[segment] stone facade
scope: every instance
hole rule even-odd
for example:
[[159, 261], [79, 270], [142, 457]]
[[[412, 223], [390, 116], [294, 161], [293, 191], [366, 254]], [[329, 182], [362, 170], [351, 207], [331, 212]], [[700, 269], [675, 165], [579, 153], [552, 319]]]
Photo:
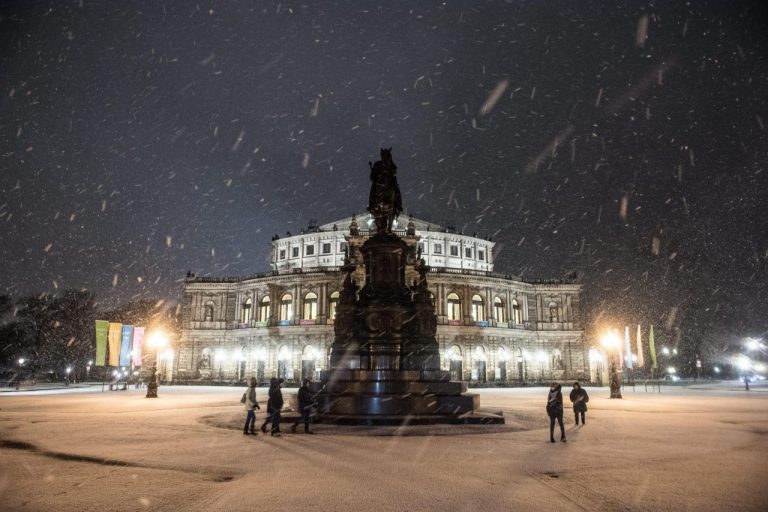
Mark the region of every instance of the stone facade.
[[[358, 249], [369, 236], [367, 214], [312, 228], [301, 234], [272, 239], [273, 271], [245, 277], [219, 278], [188, 276], [184, 282], [182, 331], [172, 368], [172, 379], [184, 381], [232, 382], [255, 376], [262, 382], [277, 375], [291, 381], [319, 377], [319, 372], [327, 369], [329, 352], [334, 336], [333, 323], [344, 277], [339, 268], [346, 257], [359, 269], [354, 273], [361, 286], [364, 275]], [[453, 379], [478, 383], [523, 383], [553, 380], [587, 380], [590, 371], [579, 308], [580, 284], [567, 280], [532, 281], [493, 272], [493, 241], [457, 234], [441, 226], [411, 219], [403, 232], [419, 245], [420, 253], [429, 266], [428, 287], [435, 302], [437, 333], [442, 369], [453, 371]], [[405, 270], [409, 284], [417, 277], [411, 263]]]

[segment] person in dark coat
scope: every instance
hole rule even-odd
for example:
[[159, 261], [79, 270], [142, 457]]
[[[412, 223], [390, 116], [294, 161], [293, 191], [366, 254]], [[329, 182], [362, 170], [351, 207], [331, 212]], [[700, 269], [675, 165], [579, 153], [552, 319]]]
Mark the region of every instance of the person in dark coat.
[[299, 424], [303, 421], [304, 425], [304, 432], [308, 434], [315, 434], [309, 428], [311, 412], [314, 403], [314, 399], [310, 388], [311, 382], [310, 380], [304, 380], [302, 387], [299, 388], [297, 396], [298, 400], [298, 405], [301, 416], [292, 426], [292, 432], [295, 433]]
[[270, 387], [268, 393], [268, 398], [267, 411], [268, 415], [261, 427], [262, 432], [266, 434], [266, 428], [267, 424], [271, 423], [271, 435], [279, 437], [281, 434], [280, 428], [281, 410], [283, 406], [283, 399], [280, 386], [284, 381], [282, 378], [272, 378], [270, 381]]
[[587, 403], [589, 399], [587, 392], [580, 386], [579, 382], [575, 382], [572, 390], [570, 393], [570, 399], [573, 404], [573, 408], [575, 416], [575, 424], [579, 426], [579, 414], [581, 417], [581, 422], [583, 426], [585, 423], [585, 414], [587, 410]]
[[260, 409], [257, 401], [255, 388], [257, 383], [256, 379], [252, 377], [249, 381], [247, 389], [245, 393], [245, 408], [247, 412], [247, 415], [244, 427], [243, 434], [248, 435], [257, 435], [255, 428], [255, 409]]
[[555, 421], [558, 421], [561, 433], [561, 442], [566, 442], [563, 420], [563, 402], [561, 390], [561, 385], [553, 382], [550, 387], [546, 408], [547, 413], [550, 419], [550, 442], [555, 443], [554, 432]]

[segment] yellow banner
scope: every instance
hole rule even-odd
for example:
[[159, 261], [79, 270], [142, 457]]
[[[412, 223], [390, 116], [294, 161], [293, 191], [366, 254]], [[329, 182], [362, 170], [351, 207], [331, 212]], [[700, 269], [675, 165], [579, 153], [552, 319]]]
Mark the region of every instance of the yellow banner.
[[120, 352], [122, 328], [122, 323], [109, 323], [109, 330], [108, 338], [109, 344], [109, 366], [119, 366]]

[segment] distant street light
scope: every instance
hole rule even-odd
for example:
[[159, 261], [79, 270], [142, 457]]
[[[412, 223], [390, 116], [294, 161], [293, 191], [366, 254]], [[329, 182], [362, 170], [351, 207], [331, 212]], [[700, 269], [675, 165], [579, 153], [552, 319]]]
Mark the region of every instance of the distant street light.
[[[615, 358], [611, 355], [609, 358], [610, 378], [610, 398], [622, 399], [621, 390], [621, 383]], [[620, 346], [620, 341], [616, 331], [610, 331], [602, 337], [601, 342], [609, 354], [612, 354], [615, 349], [617, 359]]]
[[71, 367], [67, 367], [65, 370], [66, 378], [65, 377], [65, 382], [66, 386], [69, 386], [69, 376], [72, 370], [72, 368]]
[[87, 377], [86, 375], [86, 380], [89, 381], [89, 374], [93, 361], [91, 360], [89, 360], [86, 367], [86, 371]]

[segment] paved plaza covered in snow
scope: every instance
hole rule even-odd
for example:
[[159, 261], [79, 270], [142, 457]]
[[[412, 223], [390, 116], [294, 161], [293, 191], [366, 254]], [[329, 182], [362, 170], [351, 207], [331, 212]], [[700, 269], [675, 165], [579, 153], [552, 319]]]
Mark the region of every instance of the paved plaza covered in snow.
[[[9, 511], [200, 510], [480, 510], [691, 510], [764, 510], [768, 501], [768, 387], [756, 385], [748, 393], [737, 382], [664, 387], [661, 394], [644, 390], [643, 386], [624, 388], [624, 400], [608, 400], [608, 388], [587, 388], [591, 396], [586, 426], [575, 426], [567, 397], [570, 386], [565, 385], [567, 443], [550, 443], [545, 409], [547, 388], [479, 390], [484, 408], [504, 411], [507, 425], [471, 426], [360, 427], [314, 426], [319, 435], [291, 434], [287, 424], [282, 438], [244, 436], [241, 432], [244, 413], [239, 401], [243, 388], [160, 387], [160, 399], [144, 399], [144, 389], [102, 393], [100, 387], [48, 391], [0, 393], [0, 509]], [[264, 418], [266, 391], [259, 388], [259, 422]]]

